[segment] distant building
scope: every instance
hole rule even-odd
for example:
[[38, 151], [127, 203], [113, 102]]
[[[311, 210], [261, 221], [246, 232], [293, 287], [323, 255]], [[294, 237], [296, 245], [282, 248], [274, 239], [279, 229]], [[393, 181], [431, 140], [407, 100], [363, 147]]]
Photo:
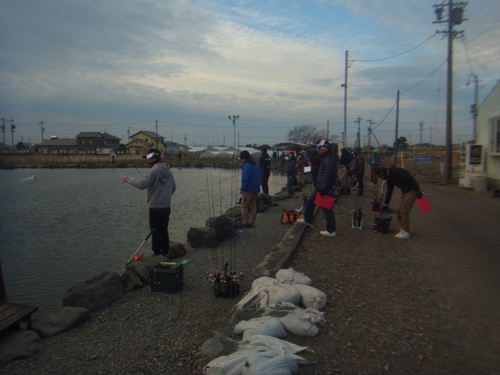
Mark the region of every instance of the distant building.
[[34, 147], [37, 152], [48, 154], [74, 154], [78, 153], [77, 146], [77, 139], [67, 139], [69, 138], [60, 139], [55, 136], [53, 136], [48, 140], [43, 141]]
[[125, 145], [125, 149], [127, 153], [134, 154], [146, 154], [149, 148], [156, 148], [165, 154], [167, 148], [164, 143], [164, 137], [158, 135], [154, 132], [141, 130], [137, 133], [133, 134], [130, 138], [130, 142]]
[[121, 139], [107, 133], [93, 132], [81, 132], [76, 136], [77, 140], [77, 148], [79, 153], [88, 154], [112, 154], [119, 148]]
[[481, 146], [475, 148], [479, 153], [480, 157], [475, 167], [485, 172], [488, 184], [492, 188], [500, 187], [500, 80], [484, 100], [479, 107], [477, 115], [476, 145]]

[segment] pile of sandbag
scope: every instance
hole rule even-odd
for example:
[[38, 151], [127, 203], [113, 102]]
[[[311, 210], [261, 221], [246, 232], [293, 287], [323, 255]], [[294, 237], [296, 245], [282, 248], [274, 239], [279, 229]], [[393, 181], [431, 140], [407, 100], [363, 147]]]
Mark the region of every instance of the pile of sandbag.
[[303, 351], [313, 351], [308, 348], [295, 345], [281, 339], [287, 337], [287, 332], [300, 336], [315, 337], [319, 332], [319, 325], [324, 319], [320, 310], [327, 304], [327, 298], [325, 293], [311, 286], [311, 279], [306, 276], [291, 269], [277, 271], [276, 278], [266, 277], [261, 277], [253, 281], [250, 291], [235, 306], [236, 311], [252, 310], [262, 314], [262, 316], [238, 322], [234, 328], [234, 333], [241, 336], [241, 340], [237, 344], [237, 351], [229, 355], [216, 358], [206, 365], [203, 370], [205, 375], [216, 375], [223, 374], [227, 375], [274, 374], [298, 374], [298, 364], [304, 364], [315, 363], [297, 354]]

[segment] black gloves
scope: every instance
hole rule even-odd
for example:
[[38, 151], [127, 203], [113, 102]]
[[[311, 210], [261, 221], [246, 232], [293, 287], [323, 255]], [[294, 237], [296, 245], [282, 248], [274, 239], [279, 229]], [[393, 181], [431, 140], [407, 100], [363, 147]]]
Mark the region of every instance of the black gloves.
[[416, 196], [417, 198], [421, 198], [423, 196], [423, 192], [420, 190], [416, 192]]

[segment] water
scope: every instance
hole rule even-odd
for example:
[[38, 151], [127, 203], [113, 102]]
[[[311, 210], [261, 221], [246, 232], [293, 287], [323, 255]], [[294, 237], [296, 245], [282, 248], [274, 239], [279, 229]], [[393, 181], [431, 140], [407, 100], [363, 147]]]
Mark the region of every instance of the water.
[[[62, 297], [71, 286], [106, 271], [120, 272], [149, 232], [148, 213], [146, 206], [146, 192], [120, 182], [123, 176], [139, 177], [148, 170], [126, 169], [28, 169], [0, 170], [0, 256], [8, 299], [12, 302], [26, 303], [38, 306], [40, 315], [53, 311], [62, 306]], [[184, 243], [189, 228], [204, 226], [207, 218], [219, 215], [234, 205], [239, 196], [240, 170], [201, 169], [173, 169], [177, 190], [173, 197], [169, 229], [171, 241]], [[279, 190], [284, 184], [284, 176], [270, 176], [271, 193]], [[141, 249], [140, 253], [150, 254], [150, 240]], [[35, 174], [37, 179], [27, 179]]]

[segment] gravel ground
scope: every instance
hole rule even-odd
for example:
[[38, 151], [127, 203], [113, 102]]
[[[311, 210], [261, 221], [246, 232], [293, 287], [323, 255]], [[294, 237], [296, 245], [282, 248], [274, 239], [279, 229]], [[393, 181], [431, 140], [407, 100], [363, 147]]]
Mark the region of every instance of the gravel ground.
[[[326, 322], [316, 338], [288, 337], [290, 341], [311, 347], [319, 358], [316, 365], [300, 365], [301, 374], [498, 374], [498, 359], [485, 342], [470, 332], [463, 317], [453, 310], [436, 271], [421, 259], [418, 241], [397, 241], [392, 233], [382, 234], [369, 230], [373, 219], [367, 191], [364, 199], [351, 196], [342, 198], [335, 210], [338, 226], [338, 236], [334, 238], [321, 237], [317, 231], [325, 229], [321, 213], [315, 216], [314, 226], [305, 230], [291, 264], [293, 268], [311, 277], [314, 286], [328, 294], [329, 302], [324, 309]], [[213, 268], [213, 250], [191, 250], [186, 258], [194, 261], [184, 266], [185, 288], [177, 294], [152, 293], [148, 287], [126, 293], [125, 297], [103, 312], [94, 314], [88, 322], [70, 331], [45, 340], [45, 348], [37, 355], [0, 369], [0, 374], [202, 374], [202, 366], [208, 361], [200, 356], [200, 346], [217, 331], [228, 334], [233, 330], [230, 321], [232, 308], [251, 284], [251, 271], [280, 240], [290, 227], [279, 223], [282, 208], [293, 208], [300, 201], [288, 199], [258, 217], [257, 227], [238, 234], [235, 240], [237, 255], [236, 270], [247, 274], [240, 295], [235, 299], [216, 299], [204, 274]], [[361, 206], [367, 214], [363, 231], [351, 229], [351, 209]]]

